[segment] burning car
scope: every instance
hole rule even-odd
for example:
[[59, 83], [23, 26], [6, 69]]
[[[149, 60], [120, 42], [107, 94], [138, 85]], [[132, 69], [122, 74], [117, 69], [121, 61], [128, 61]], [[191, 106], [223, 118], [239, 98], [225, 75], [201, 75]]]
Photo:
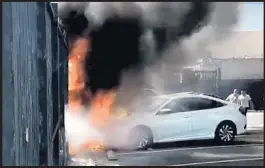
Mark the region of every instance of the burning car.
[[[65, 2], [59, 4], [58, 9], [60, 20], [66, 32], [69, 45], [68, 65], [68, 89], [69, 93], [68, 110], [71, 114], [69, 118], [68, 127], [74, 132], [78, 132], [70, 143], [70, 153], [78, 153], [84, 149], [94, 149], [104, 150], [104, 142], [109, 142], [119, 144], [119, 142], [110, 140], [109, 134], [124, 132], [119, 128], [123, 127], [121, 123], [133, 123], [143, 121], [142, 119], [133, 121], [128, 119], [119, 120], [112, 120], [112, 113], [118, 100], [122, 105], [134, 100], [143, 87], [144, 79], [143, 71], [146, 66], [150, 66], [169, 55], [173, 56], [176, 64], [180, 66], [185, 63], [186, 58], [185, 54], [162, 54], [168, 43], [162, 40], [160, 30], [165, 30], [168, 26], [177, 30], [171, 43], [178, 45], [183, 38], [191, 36], [194, 32], [207, 24], [211, 15], [213, 15], [213, 10], [217, 5], [207, 2], [170, 2], [166, 3], [162, 2], [151, 3], [147, 2]], [[153, 53], [150, 58], [142, 51], [143, 43], [148, 43], [144, 40], [148, 31], [152, 32], [153, 40], [157, 42], [157, 46], [151, 46]], [[134, 131], [129, 131], [131, 139], [138, 139], [138, 129], [140, 126]], [[127, 72], [131, 72], [129, 82], [123, 78]], [[234, 6], [229, 4], [225, 6], [226, 11], [230, 10], [234, 10]], [[129, 84], [121, 95], [119, 91], [125, 84]], [[228, 26], [221, 24], [222, 32], [231, 25], [229, 21]], [[73, 122], [74, 117], [82, 115], [78, 121]], [[79, 121], [83, 129], [79, 129], [75, 123]], [[157, 138], [154, 133], [152, 137], [156, 142]], [[82, 140], [77, 143], [76, 139]], [[147, 116], [152, 113], [146, 113]], [[153, 141], [148, 141], [147, 144]], [[90, 134], [86, 136], [82, 135]]]
[[185, 93], [180, 93], [155, 97], [147, 104], [147, 102], [143, 102], [142, 106], [138, 108], [139, 112], [124, 119], [120, 121], [115, 121], [115, 126], [112, 130], [111, 136], [116, 138], [108, 144], [115, 144], [119, 146], [113, 146], [114, 147], [133, 149], [146, 149], [154, 143], [170, 142], [179, 141], [194, 140], [213, 139], [222, 144], [228, 144], [232, 143], [236, 135], [242, 134], [246, 132], [246, 111], [240, 105], [233, 104], [221, 99], [203, 94], [187, 92]]

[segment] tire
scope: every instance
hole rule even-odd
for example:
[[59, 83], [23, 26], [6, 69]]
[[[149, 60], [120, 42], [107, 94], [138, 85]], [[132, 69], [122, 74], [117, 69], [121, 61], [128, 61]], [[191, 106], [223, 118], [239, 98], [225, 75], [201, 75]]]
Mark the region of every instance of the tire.
[[128, 141], [129, 142], [129, 146], [131, 150], [145, 150], [149, 148], [153, 143], [153, 136], [151, 130], [146, 127], [135, 127], [130, 133]]
[[236, 133], [237, 135], [236, 130], [237, 132], [235, 124], [231, 121], [223, 121], [225, 122], [221, 122], [217, 127], [215, 133], [215, 140], [218, 144], [227, 145], [231, 144], [234, 140]]

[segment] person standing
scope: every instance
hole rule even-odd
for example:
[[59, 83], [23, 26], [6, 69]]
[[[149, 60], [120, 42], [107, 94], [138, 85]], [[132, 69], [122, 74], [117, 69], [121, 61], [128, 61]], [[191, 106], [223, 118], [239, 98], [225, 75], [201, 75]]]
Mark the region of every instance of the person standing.
[[246, 110], [249, 110], [250, 108], [253, 109], [253, 105], [250, 95], [246, 94], [246, 92], [247, 91], [243, 90], [242, 89], [241, 94], [238, 98], [239, 102], [240, 105], [246, 108]]
[[239, 104], [238, 96], [239, 98], [238, 90], [236, 89], [234, 89], [233, 93], [229, 95], [226, 99], [226, 101], [228, 101], [232, 103]]

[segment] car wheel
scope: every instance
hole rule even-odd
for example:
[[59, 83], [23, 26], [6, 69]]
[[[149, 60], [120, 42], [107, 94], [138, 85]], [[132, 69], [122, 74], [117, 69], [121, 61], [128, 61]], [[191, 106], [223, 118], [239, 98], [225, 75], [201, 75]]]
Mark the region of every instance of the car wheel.
[[152, 133], [148, 128], [142, 127], [143, 128], [139, 127], [141, 128], [136, 128], [132, 130], [129, 136], [129, 143], [130, 149], [135, 150], [145, 150], [153, 144], [153, 138]]
[[215, 134], [215, 139], [217, 142], [225, 145], [230, 144], [233, 142], [236, 134], [236, 127], [234, 123], [230, 121], [226, 121], [221, 123], [220, 123], [216, 129]]

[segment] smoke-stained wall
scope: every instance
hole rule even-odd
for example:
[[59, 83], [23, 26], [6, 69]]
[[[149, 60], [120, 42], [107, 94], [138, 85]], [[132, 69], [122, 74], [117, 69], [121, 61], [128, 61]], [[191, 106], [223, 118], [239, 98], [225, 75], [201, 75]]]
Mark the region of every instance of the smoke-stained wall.
[[[52, 138], [54, 128], [58, 120], [59, 116], [63, 114], [64, 108], [64, 102], [66, 77], [66, 58], [67, 52], [66, 47], [60, 32], [54, 19], [53, 11], [49, 3], [39, 2], [3, 2], [3, 27], [2, 78], [3, 100], [2, 98], [3, 111], [2, 122], [3, 126], [2, 143], [3, 148], [2, 151], [3, 155], [2, 160], [4, 166], [25, 166], [54, 165], [59, 159], [59, 136], [58, 132], [53, 140]], [[64, 126], [62, 121], [59, 132], [63, 131]]]

